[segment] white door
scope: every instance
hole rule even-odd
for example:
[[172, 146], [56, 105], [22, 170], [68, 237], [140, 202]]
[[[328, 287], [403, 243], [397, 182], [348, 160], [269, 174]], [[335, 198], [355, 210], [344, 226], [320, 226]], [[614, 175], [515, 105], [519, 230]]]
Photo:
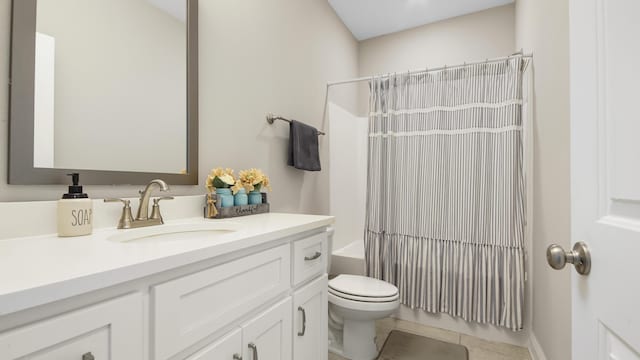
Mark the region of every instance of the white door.
[[328, 332], [327, 318], [328, 314], [327, 283], [327, 277], [326, 275], [295, 292], [293, 299], [294, 323], [293, 330], [293, 349], [294, 359], [315, 360], [326, 360], [328, 355], [328, 341], [323, 340], [328, 338], [327, 330]]
[[572, 269], [572, 303], [573, 360], [640, 360], [640, 179], [640, 74], [640, 0], [570, 0], [571, 112], [571, 158], [572, 238], [574, 242], [584, 241], [591, 251], [592, 265], [590, 275], [580, 276]]
[[243, 332], [243, 346], [244, 352], [243, 359], [248, 360], [292, 360], [292, 302], [290, 297], [285, 300], [280, 302], [252, 320], [242, 326]]

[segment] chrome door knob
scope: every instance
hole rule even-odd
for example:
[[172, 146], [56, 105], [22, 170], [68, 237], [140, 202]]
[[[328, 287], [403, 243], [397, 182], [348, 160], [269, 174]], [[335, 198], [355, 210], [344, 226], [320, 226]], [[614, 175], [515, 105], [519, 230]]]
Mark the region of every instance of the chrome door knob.
[[590, 253], [587, 246], [584, 242], [577, 242], [573, 247], [572, 251], [565, 251], [560, 245], [554, 244], [550, 245], [547, 250], [547, 261], [551, 267], [557, 270], [563, 269], [567, 263], [573, 264], [577, 272], [582, 275], [588, 275], [591, 267], [591, 260]]

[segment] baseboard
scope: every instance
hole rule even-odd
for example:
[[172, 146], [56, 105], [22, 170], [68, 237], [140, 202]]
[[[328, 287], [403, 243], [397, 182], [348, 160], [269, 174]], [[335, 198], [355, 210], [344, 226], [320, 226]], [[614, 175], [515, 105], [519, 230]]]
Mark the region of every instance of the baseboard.
[[533, 332], [530, 333], [529, 346], [529, 350], [531, 357], [532, 360], [547, 360], [543, 350]]
[[391, 316], [397, 319], [449, 331], [476, 337], [487, 341], [508, 344], [527, 348], [529, 345], [529, 330], [525, 329], [515, 332], [503, 327], [466, 321], [461, 318], [451, 316], [445, 313], [431, 313], [418, 309], [412, 309], [402, 304], [397, 312]]

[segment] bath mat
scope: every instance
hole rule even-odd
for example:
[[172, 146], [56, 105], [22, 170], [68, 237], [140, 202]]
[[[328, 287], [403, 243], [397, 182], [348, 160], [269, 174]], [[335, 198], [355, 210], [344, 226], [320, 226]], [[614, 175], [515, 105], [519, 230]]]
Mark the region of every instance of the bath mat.
[[449, 343], [429, 338], [400, 331], [394, 330], [388, 336], [377, 360], [468, 360], [468, 349], [462, 345]]

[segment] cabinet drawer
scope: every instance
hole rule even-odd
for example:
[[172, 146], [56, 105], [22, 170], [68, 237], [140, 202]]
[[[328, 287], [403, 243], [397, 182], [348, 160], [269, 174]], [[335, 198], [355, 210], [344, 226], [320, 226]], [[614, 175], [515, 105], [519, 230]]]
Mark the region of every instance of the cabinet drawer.
[[326, 233], [322, 233], [295, 242], [293, 246], [294, 265], [293, 276], [293, 285], [296, 286], [304, 281], [320, 275], [326, 272], [327, 262], [327, 237]]
[[236, 359], [241, 357], [242, 349], [242, 336], [241, 329], [238, 328], [220, 339], [209, 345], [195, 354], [187, 358], [186, 360], [233, 360], [235, 355]]
[[153, 308], [154, 360], [164, 360], [189, 347], [198, 341], [220, 329], [248, 312], [289, 289], [290, 285], [290, 245], [287, 244], [227, 263], [153, 287]]
[[143, 303], [140, 293], [135, 293], [38, 322], [0, 334], [0, 360], [22, 359], [26, 358], [36, 360], [57, 360], [82, 359], [86, 353], [89, 359], [89, 352], [97, 360], [143, 359]]

